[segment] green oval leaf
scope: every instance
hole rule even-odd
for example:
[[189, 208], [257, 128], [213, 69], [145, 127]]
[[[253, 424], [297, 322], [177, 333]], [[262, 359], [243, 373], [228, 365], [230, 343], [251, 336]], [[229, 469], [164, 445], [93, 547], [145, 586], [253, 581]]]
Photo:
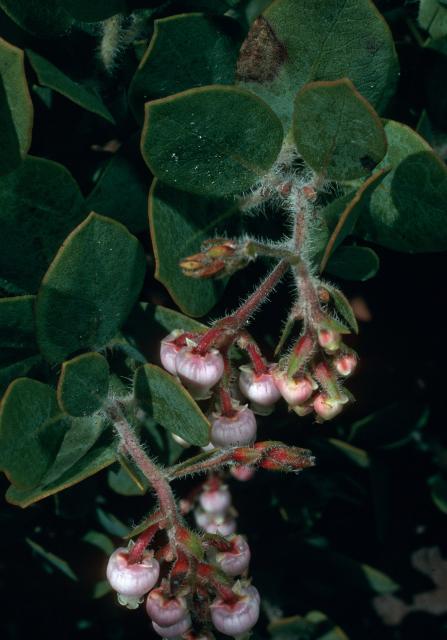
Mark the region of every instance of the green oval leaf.
[[58, 407], [54, 390], [48, 386], [37, 381], [25, 378], [21, 378], [14, 381], [8, 388], [2, 400], [0, 411], [0, 466], [6, 473], [11, 482], [21, 489], [27, 489], [34, 488], [43, 477], [57, 453], [66, 431], [66, 426], [61, 420], [61, 415]]
[[341, 246], [337, 250], [330, 259], [327, 266], [327, 271], [332, 275], [346, 280], [365, 281], [375, 276], [379, 268], [380, 264], [378, 256], [371, 248], [358, 246]]
[[114, 219], [123, 224], [133, 233], [138, 233], [147, 230], [148, 225], [147, 210], [148, 193], [150, 180], [148, 176], [146, 165], [142, 161], [138, 147], [133, 140], [119, 149], [107, 163], [94, 188], [88, 196], [86, 204], [90, 210]]
[[202, 195], [224, 196], [240, 192], [250, 187], [270, 169], [280, 150], [283, 137], [282, 127], [278, 119], [266, 104], [249, 92], [235, 87], [211, 86], [188, 90], [170, 97], [147, 103], [145, 107], [145, 122], [141, 143], [142, 155], [153, 174], [171, 186]]
[[193, 87], [215, 84], [232, 84], [234, 80], [236, 60], [241, 40], [240, 30], [236, 21], [225, 17], [208, 16], [201, 14], [182, 14], [155, 21], [153, 36], [129, 87], [129, 101], [136, 117], [140, 119], [143, 115], [143, 106], [146, 101], [168, 96]]
[[387, 103], [397, 81], [398, 67], [392, 36], [386, 23], [370, 0], [326, 0], [322, 2], [310, 2], [306, 0], [276, 0], [255, 20], [241, 49], [237, 71], [238, 79], [248, 88], [255, 92], [271, 106], [288, 128], [292, 116], [293, 100], [298, 90], [307, 83], [317, 80], [335, 80], [345, 77], [349, 78], [364, 97], [378, 110]]
[[330, 237], [327, 243], [320, 266], [320, 272], [323, 272], [330, 257], [333, 252], [343, 241], [347, 237], [353, 233], [358, 219], [361, 214], [368, 210], [369, 205], [372, 193], [382, 181], [389, 170], [382, 169], [364, 181], [356, 192], [352, 192], [335, 200], [325, 207], [321, 214], [329, 228], [333, 229]]
[[45, 159], [30, 156], [26, 158], [19, 168], [5, 176], [0, 177], [0, 222], [2, 230], [0, 244], [0, 286], [9, 292], [16, 294], [32, 293], [36, 292], [42, 278], [65, 237], [85, 216], [85, 205], [80, 189], [69, 172], [60, 164]]
[[156, 262], [155, 277], [165, 285], [173, 299], [183, 312], [194, 317], [205, 315], [217, 303], [224, 290], [223, 280], [203, 279], [193, 279], [184, 275], [179, 266], [180, 260], [199, 251], [203, 241], [215, 235], [216, 231], [228, 231], [228, 224], [233, 220], [240, 217], [240, 212], [237, 204], [234, 200], [214, 199], [205, 198], [174, 189], [156, 180], [151, 189], [149, 203], [149, 215], [151, 235]]
[[447, 7], [443, 6], [442, 0], [420, 0], [418, 19], [422, 28], [427, 30], [433, 38], [441, 38], [447, 35]]
[[60, 0], [0, 0], [0, 8], [13, 20], [22, 28], [34, 35], [40, 37], [57, 37], [68, 31], [73, 22], [73, 18], [64, 8], [61, 4]]
[[392, 121], [386, 121], [385, 127], [388, 143], [388, 151], [378, 168], [391, 167], [391, 170], [371, 196], [369, 210], [362, 215], [357, 224], [356, 232], [365, 239], [395, 250], [412, 252], [439, 251], [447, 249], [447, 168], [424, 140], [415, 132], [405, 125]]
[[209, 441], [209, 423], [196, 403], [180, 383], [172, 376], [157, 366], [148, 364], [139, 368], [135, 375], [134, 386], [135, 396], [148, 411], [154, 420], [170, 431], [178, 435], [191, 444], [204, 447]]
[[71, 416], [83, 416], [90, 415], [101, 408], [107, 396], [109, 385], [109, 367], [106, 359], [98, 353], [86, 353], [63, 363], [57, 389], [57, 397], [61, 409]]
[[49, 362], [60, 362], [72, 353], [81, 349], [98, 349], [112, 339], [127, 316], [136, 300], [142, 285], [145, 271], [145, 258], [140, 243], [123, 226], [115, 221], [92, 213], [67, 238], [43, 279], [37, 298], [36, 309], [36, 321], [38, 342], [42, 353]]
[[297, 149], [307, 163], [317, 172], [332, 180], [351, 180], [369, 174], [386, 154], [386, 140], [381, 121], [374, 110], [355, 88], [351, 81], [345, 78], [330, 82], [323, 81], [306, 84], [296, 95], [292, 126]]
[[71, 79], [57, 67], [43, 57], [28, 49], [26, 52], [31, 65], [35, 72], [40, 84], [53, 90], [59, 93], [83, 108], [102, 117], [113, 124], [116, 123], [112, 115], [104, 103], [101, 97], [93, 88], [85, 86]]
[[29, 149], [31, 142], [33, 119], [33, 107], [25, 75], [23, 51], [19, 49], [0, 38], [0, 138], [1, 142], [0, 149], [0, 175], [10, 172], [19, 166]]
[[[43, 482], [33, 489], [25, 489], [19, 488], [13, 485], [8, 490], [6, 494], [6, 498], [9, 503], [20, 506], [24, 508], [47, 497], [55, 494], [74, 485], [99, 472], [116, 461], [117, 457], [116, 452], [115, 443], [110, 444], [110, 438], [106, 437], [100, 437], [97, 443], [86, 452], [76, 463], [71, 465], [64, 473], [49, 483]], [[74, 420], [85, 425], [92, 418], [79, 418]], [[50, 467], [48, 474], [52, 471]]]

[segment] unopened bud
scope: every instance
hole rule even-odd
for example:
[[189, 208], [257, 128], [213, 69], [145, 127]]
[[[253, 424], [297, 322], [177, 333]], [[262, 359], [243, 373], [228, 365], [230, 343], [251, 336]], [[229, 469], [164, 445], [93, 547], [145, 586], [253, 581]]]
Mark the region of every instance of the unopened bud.
[[309, 360], [314, 350], [314, 341], [312, 337], [307, 334], [300, 337], [290, 353], [287, 373], [289, 377], [293, 377], [296, 373], [300, 371]]
[[244, 253], [242, 247], [234, 241], [223, 238], [214, 238], [203, 243], [201, 252], [190, 256], [180, 261], [180, 266], [185, 276], [197, 278], [222, 277], [230, 274], [246, 265], [249, 259]]
[[334, 361], [334, 365], [338, 373], [343, 376], [347, 377], [351, 375], [355, 369], [357, 365], [357, 359], [355, 355], [351, 353], [347, 353], [337, 357]]
[[342, 394], [339, 398], [331, 398], [325, 393], [319, 393], [316, 397], [313, 403], [313, 407], [317, 415], [324, 421], [330, 420], [338, 415], [342, 411], [344, 403], [348, 402], [348, 398]]
[[321, 328], [318, 332], [318, 341], [320, 346], [324, 348], [326, 352], [331, 353], [335, 352], [339, 349], [341, 342], [341, 336], [338, 332], [331, 329]]
[[308, 376], [302, 375], [295, 378], [289, 377], [287, 373], [276, 369], [273, 373], [273, 377], [276, 385], [282, 396], [291, 407], [305, 403], [310, 397], [317, 386], [315, 382]]

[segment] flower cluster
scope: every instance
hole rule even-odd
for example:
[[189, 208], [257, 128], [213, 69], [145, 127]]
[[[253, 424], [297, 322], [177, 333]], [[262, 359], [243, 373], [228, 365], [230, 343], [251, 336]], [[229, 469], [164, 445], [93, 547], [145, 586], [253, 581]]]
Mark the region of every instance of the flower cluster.
[[[245, 576], [250, 560], [250, 550], [245, 539], [237, 535], [222, 536], [208, 532], [200, 538], [178, 523], [168, 531], [152, 531], [151, 550], [138, 551], [139, 542], [126, 548], [118, 548], [110, 557], [107, 569], [107, 576], [111, 585], [118, 593], [118, 602], [130, 608], [135, 608], [145, 599], [146, 611], [157, 634], [164, 638], [212, 638], [211, 627], [224, 634], [236, 637], [251, 630], [259, 616], [260, 598], [256, 589]], [[222, 492], [217, 496], [206, 490], [200, 497], [200, 502], [213, 509], [229, 499]], [[145, 531], [145, 543], [149, 537]]]

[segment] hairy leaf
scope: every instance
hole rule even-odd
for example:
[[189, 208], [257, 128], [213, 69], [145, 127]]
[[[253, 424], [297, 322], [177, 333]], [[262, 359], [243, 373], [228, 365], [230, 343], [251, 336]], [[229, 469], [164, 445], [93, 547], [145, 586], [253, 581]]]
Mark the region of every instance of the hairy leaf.
[[62, 246], [44, 278], [37, 297], [36, 312], [37, 338], [41, 351], [49, 362], [60, 362], [70, 354], [80, 349], [97, 349], [105, 345], [115, 334], [129, 313], [141, 289], [145, 270], [144, 255], [140, 244], [120, 223], [96, 214], [90, 214], [88, 218], [71, 233]]
[[276, 116], [264, 102], [246, 90], [234, 87], [211, 86], [188, 90], [170, 97], [147, 103], [145, 109], [145, 123], [142, 135], [142, 154], [153, 174], [171, 186], [202, 195], [219, 196], [231, 195], [249, 188], [271, 168], [281, 148], [283, 133], [281, 124]]
[[196, 403], [180, 383], [172, 376], [157, 366], [148, 364], [141, 367], [136, 372], [134, 384], [135, 395], [153, 418], [166, 429], [178, 435], [190, 443], [199, 446], [205, 446], [209, 441], [209, 423]]
[[107, 396], [109, 385], [109, 367], [106, 359], [98, 353], [86, 353], [63, 363], [60, 377], [58, 382], [57, 395], [59, 404], [62, 410], [73, 416], [84, 416], [89, 415], [100, 409]]
[[337, 249], [328, 262], [327, 269], [328, 273], [339, 278], [348, 280], [365, 281], [375, 276], [378, 270], [380, 265], [378, 256], [371, 248], [358, 246], [342, 246]]

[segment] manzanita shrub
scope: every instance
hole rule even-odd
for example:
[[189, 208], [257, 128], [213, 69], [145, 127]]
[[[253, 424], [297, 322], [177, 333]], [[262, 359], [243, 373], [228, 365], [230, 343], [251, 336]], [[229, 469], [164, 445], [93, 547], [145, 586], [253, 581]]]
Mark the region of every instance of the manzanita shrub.
[[[166, 1], [0, 0], [0, 217], [1, 221], [0, 284], [1, 387], [0, 464], [10, 483], [5, 499], [11, 504], [27, 508], [112, 466], [109, 484], [119, 495], [143, 495], [145, 517], [128, 532], [112, 526], [109, 533], [125, 536], [116, 547], [102, 534], [91, 532], [89, 540], [109, 553], [102, 591], [115, 590], [120, 605], [145, 608], [156, 637], [189, 639], [248, 638], [260, 615], [264, 595], [250, 580], [250, 561], [262, 571], [263, 558], [254, 555], [237, 522], [238, 491], [267, 473], [312, 474], [317, 454], [329, 446], [364, 468], [368, 456], [360, 449], [315, 427], [349, 411], [354, 400], [349, 381], [360, 360], [351, 343], [358, 330], [356, 314], [338, 281], [364, 281], [376, 275], [380, 259], [370, 244], [399, 252], [434, 252], [447, 249], [447, 171], [429, 112], [422, 113], [421, 134], [397, 119], [399, 62], [390, 28], [372, 0]], [[446, 53], [447, 6], [421, 1], [419, 26], [412, 15], [408, 19], [422, 46]], [[267, 599], [264, 608], [272, 638], [323, 638], [324, 614], [279, 621]], [[396, 584], [374, 568], [362, 564], [364, 575], [377, 593], [393, 592]], [[263, 306], [269, 328], [255, 340], [257, 313]], [[283, 280], [288, 290], [276, 303], [274, 291]], [[279, 424], [287, 442], [268, 436]], [[129, 499], [128, 522], [141, 517]], [[155, 277], [168, 291], [173, 303], [151, 279]], [[335, 626], [326, 639], [345, 636]], [[39, 554], [48, 553], [32, 540], [28, 541]], [[280, 566], [270, 580], [280, 580]], [[272, 550], [283, 541], [271, 539]]]

